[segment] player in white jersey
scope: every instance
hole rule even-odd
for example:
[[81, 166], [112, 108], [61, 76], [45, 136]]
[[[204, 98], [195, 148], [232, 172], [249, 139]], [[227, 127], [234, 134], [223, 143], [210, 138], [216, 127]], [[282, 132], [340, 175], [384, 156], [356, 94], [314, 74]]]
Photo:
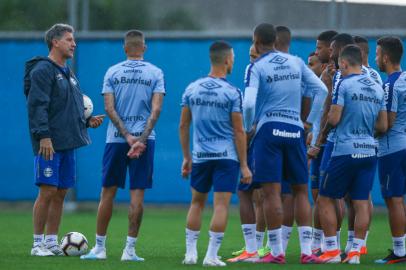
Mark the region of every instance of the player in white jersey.
[[320, 189], [319, 205], [321, 214], [320, 218], [325, 236], [326, 252], [319, 257], [325, 263], [341, 263], [341, 252], [339, 248], [335, 230], [338, 224], [335, 212], [335, 200], [343, 198], [347, 193], [351, 199], [354, 206], [356, 218], [355, 234], [351, 249], [344, 262], [358, 264], [360, 260], [360, 252], [369, 223], [369, 196], [376, 170], [376, 150], [374, 134], [384, 133], [387, 128], [387, 123], [383, 91], [381, 86], [375, 82], [367, 75], [362, 73], [362, 61], [360, 48], [355, 45], [347, 45], [342, 49], [338, 60], [342, 78], [334, 89], [332, 104], [329, 111], [327, 125], [335, 127], [334, 146], [331, 158], [327, 165], [326, 174]]
[[382, 85], [383, 82], [379, 73], [369, 65], [369, 59], [368, 61], [369, 53], [369, 47], [368, 40], [365, 38], [361, 36], [353, 36], [355, 44], [359, 46], [361, 50], [362, 54], [362, 65], [367, 69], [368, 69], [370, 77], [374, 79], [378, 84]]
[[[191, 175], [190, 183], [192, 191], [192, 198], [187, 217], [186, 232], [186, 252], [183, 264], [197, 264], [197, 242], [201, 226], [202, 213], [209, 193], [212, 188], [214, 192], [214, 209], [209, 232], [210, 240], [202, 266], [223, 266], [227, 265], [218, 257], [218, 251], [222, 242], [227, 222], [228, 208], [231, 197], [236, 189], [240, 170], [242, 175], [241, 182], [249, 185], [253, 177], [247, 165], [247, 158], [246, 137], [243, 126], [242, 107], [242, 96], [241, 91], [230, 84], [226, 79], [227, 74], [231, 73], [234, 62], [234, 55], [232, 47], [224, 41], [216, 41], [210, 47], [210, 55], [211, 69], [208, 76], [197, 80], [189, 85], [182, 96], [182, 110], [179, 131], [183, 155], [182, 174], [183, 178]], [[193, 151], [190, 153], [190, 129], [191, 123], [193, 128]]]
[[306, 92], [311, 92], [317, 88], [323, 89], [324, 85], [304, 63], [300, 58], [274, 50], [276, 32], [273, 26], [264, 22], [255, 28], [253, 38], [254, 44], [258, 52], [263, 55], [251, 66], [247, 78], [244, 102], [244, 114], [246, 130], [255, 134], [253, 141], [254, 165], [254, 182], [262, 186], [264, 194], [264, 206], [268, 230], [269, 242], [272, 252], [257, 262], [285, 264], [285, 256], [281, 239], [281, 227], [283, 216], [281, 197], [281, 179], [286, 179], [290, 182], [297, 211], [295, 214], [298, 225], [301, 250], [301, 263], [318, 263], [319, 259], [311, 254], [311, 210], [308, 198], [307, 189], [308, 175], [306, 162], [303, 123], [301, 119], [302, 109], [301, 105], [304, 98], [311, 98], [302, 91], [302, 84], [306, 85]]
[[124, 50], [128, 59], [109, 68], [105, 75], [102, 93], [104, 97], [105, 108], [110, 120], [107, 132], [106, 144], [103, 158], [102, 179], [102, 191], [97, 215], [96, 244], [88, 254], [82, 256], [81, 259], [95, 260], [100, 259], [106, 259], [106, 251], [105, 244], [108, 225], [111, 218], [114, 199], [118, 188], [125, 188], [127, 169], [129, 173], [130, 191], [129, 223], [127, 241], [121, 257], [121, 261], [143, 261], [144, 259], [137, 256], [135, 252], [135, 247], [143, 214], [143, 205], [145, 189], [152, 188], [153, 163], [155, 139], [154, 127], [159, 117], [165, 92], [165, 86], [162, 71], [152, 64], [144, 60], [144, 53], [146, 49], [144, 34], [137, 30], [131, 30], [126, 33], [124, 40]]
[[381, 264], [389, 264], [406, 262], [405, 238], [406, 228], [406, 209], [404, 203], [404, 197], [406, 193], [406, 72], [402, 72], [400, 63], [403, 53], [403, 48], [402, 41], [396, 37], [384, 37], [377, 40], [376, 61], [379, 69], [388, 75], [387, 81], [384, 84], [384, 88], [386, 100], [386, 109], [388, 113], [388, 123], [389, 129], [387, 133], [379, 139], [378, 156], [378, 168], [381, 187], [381, 192], [387, 206], [389, 221], [392, 237], [393, 248], [388, 256], [375, 262]]

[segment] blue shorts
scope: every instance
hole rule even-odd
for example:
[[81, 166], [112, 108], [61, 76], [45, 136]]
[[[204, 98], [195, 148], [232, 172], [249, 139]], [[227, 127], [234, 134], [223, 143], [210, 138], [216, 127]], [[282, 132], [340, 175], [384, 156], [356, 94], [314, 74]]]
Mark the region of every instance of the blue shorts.
[[403, 197], [406, 193], [406, 149], [387, 155], [378, 158], [378, 166], [382, 197], [386, 198], [399, 197]]
[[[260, 184], [258, 183], [251, 182], [251, 184], [244, 184], [240, 182], [238, 186], [238, 191], [250, 191], [252, 190], [261, 188]], [[249, 167], [252, 172], [253, 170], [253, 166], [254, 164], [252, 147], [249, 147], [247, 157], [247, 162]]]
[[67, 189], [72, 187], [75, 185], [76, 175], [76, 159], [74, 150], [57, 151], [53, 156], [53, 160], [44, 160], [42, 156], [38, 155], [34, 156], [34, 166], [35, 184], [38, 186], [44, 185], [48, 185], [55, 186], [60, 189]]
[[254, 182], [259, 183], [281, 183], [282, 179], [286, 179], [291, 184], [308, 184], [308, 174], [305, 143], [304, 138], [304, 130], [297, 126], [279, 122], [268, 122], [262, 126], [256, 135], [253, 144], [253, 151], [255, 163], [254, 168]]
[[288, 180], [282, 180], [281, 183], [281, 191], [282, 195], [292, 194], [292, 192], [290, 184]]
[[104, 150], [102, 174], [102, 183], [103, 187], [109, 187], [116, 186], [123, 189], [125, 186], [126, 175], [128, 170], [130, 181], [130, 189], [148, 189], [152, 187], [153, 165], [155, 141], [153, 140], [147, 140], [147, 147], [143, 154], [137, 159], [131, 159], [126, 156], [131, 147], [126, 143], [107, 143]]
[[335, 199], [341, 199], [348, 193], [351, 199], [356, 200], [368, 200], [372, 188], [376, 170], [377, 160], [376, 156], [362, 157], [354, 157], [351, 155], [344, 155], [340, 156], [336, 156], [331, 158], [327, 168], [325, 178], [323, 184], [320, 188], [319, 194], [323, 196]]
[[319, 181], [320, 185], [319, 188], [324, 184], [325, 174], [334, 148], [334, 143], [328, 140], [324, 147], [323, 153], [321, 159], [321, 161], [319, 169]]
[[323, 158], [324, 146], [322, 146], [321, 148], [320, 146], [320, 150], [319, 154], [316, 159], [312, 159], [311, 162], [310, 169], [311, 189], [319, 189], [320, 185], [320, 170], [322, 158]]
[[191, 182], [191, 186], [197, 191], [201, 193], [208, 193], [213, 186], [213, 192], [228, 192], [235, 193], [240, 172], [240, 166], [238, 161], [227, 159], [219, 159], [217, 160], [211, 160], [200, 163], [192, 163]]

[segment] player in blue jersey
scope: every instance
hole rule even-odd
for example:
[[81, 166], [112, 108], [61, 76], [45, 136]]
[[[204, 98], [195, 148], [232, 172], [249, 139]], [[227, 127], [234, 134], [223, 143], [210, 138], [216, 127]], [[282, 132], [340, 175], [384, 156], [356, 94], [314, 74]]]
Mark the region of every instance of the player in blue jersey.
[[113, 202], [118, 188], [125, 188], [127, 169], [129, 173], [130, 198], [128, 235], [121, 259], [123, 261], [143, 261], [144, 259], [137, 256], [135, 252], [135, 247], [142, 218], [144, 194], [145, 190], [152, 187], [152, 180], [155, 136], [154, 127], [159, 117], [165, 92], [165, 85], [162, 71], [152, 64], [144, 60], [144, 54], [146, 47], [143, 32], [136, 30], [131, 30], [126, 33], [124, 40], [124, 50], [128, 59], [109, 68], [105, 75], [102, 92], [106, 110], [110, 120], [107, 132], [106, 144], [103, 157], [102, 180], [103, 186], [97, 216], [96, 245], [87, 255], [83, 255], [81, 259], [106, 259], [106, 251], [105, 244], [108, 225], [112, 214]]
[[[378, 72], [371, 67], [369, 65], [368, 57], [369, 53], [369, 49], [368, 40], [360, 36], [353, 36], [355, 44], [359, 46], [361, 50], [362, 54], [362, 58], [363, 72], [368, 73], [370, 77], [380, 85], [382, 85], [382, 81], [380, 76]], [[345, 249], [345, 253], [348, 254], [351, 248], [354, 235], [355, 212], [350, 198], [347, 195], [345, 199], [348, 209], [348, 232], [347, 243]], [[367, 240], [369, 233], [369, 228], [365, 238], [364, 244], [361, 249], [361, 255], [367, 254]], [[372, 219], [373, 207], [372, 201], [370, 197], [370, 206], [369, 210], [370, 220]]]
[[[341, 78], [341, 72], [338, 68], [338, 57], [342, 49], [347, 45], [355, 43], [352, 36], [345, 33], [335, 35], [331, 40], [330, 49], [330, 60], [328, 65], [322, 75], [322, 79], [328, 88], [329, 89], [329, 93], [324, 105], [323, 114], [320, 123], [320, 130], [314, 145], [312, 145], [308, 151], [308, 156], [311, 158], [317, 158], [319, 154], [321, 145], [324, 145], [324, 148], [319, 168], [320, 174], [320, 185], [323, 185], [325, 175], [325, 171], [329, 162], [334, 145], [334, 133], [329, 125], [326, 125], [328, 112], [329, 112], [333, 94]], [[337, 200], [336, 205], [336, 211], [338, 222], [337, 232], [336, 232], [338, 241], [339, 249], [341, 249], [340, 244], [340, 236], [341, 234], [340, 229], [344, 214], [344, 209], [345, 205], [344, 200]], [[316, 228], [318, 225], [316, 221]]]
[[[310, 167], [310, 173], [312, 194], [314, 202], [313, 213], [314, 218], [313, 231], [312, 250], [314, 254], [319, 255], [322, 253], [323, 233], [319, 219], [318, 207], [316, 203], [320, 184], [320, 166], [324, 150], [324, 144], [316, 145], [316, 143], [320, 129], [321, 117], [315, 121], [312, 126], [312, 138], [310, 146], [310, 150], [315, 149], [319, 150], [317, 156], [308, 156], [311, 160]], [[335, 30], [329, 30], [323, 32], [318, 35], [316, 43], [316, 49], [315, 53], [323, 66], [324, 67], [319, 76], [321, 78], [326, 77], [326, 73], [325, 71], [330, 60], [330, 47], [332, 38], [338, 34]], [[330, 80], [322, 79], [329, 91], [331, 91], [331, 84]], [[324, 73], [324, 77], [320, 75]]]
[[[231, 196], [235, 192], [238, 182], [238, 178], [241, 170], [241, 182], [248, 184], [252, 181], [252, 176], [247, 164], [247, 156], [246, 137], [243, 126], [242, 107], [242, 96], [241, 91], [230, 84], [226, 79], [227, 74], [231, 73], [234, 62], [234, 55], [232, 47], [224, 41], [216, 41], [210, 47], [210, 55], [211, 69], [208, 76], [197, 80], [189, 85], [182, 96], [182, 108], [180, 124], [180, 139], [183, 153], [182, 176], [187, 177], [190, 173], [191, 179], [192, 199], [187, 218], [186, 233], [186, 252], [183, 264], [197, 264], [197, 242], [200, 231], [202, 214], [209, 192], [213, 187], [214, 195], [214, 211], [211, 222], [209, 234], [210, 238], [208, 248], [203, 262], [203, 266], [223, 266], [227, 265], [218, 257], [218, 251], [222, 242], [227, 222], [228, 208]], [[190, 127], [191, 123], [193, 128], [193, 151], [190, 153]]]
[[[231, 254], [236, 258], [229, 259], [228, 262], [249, 261], [255, 258], [264, 256], [269, 253], [269, 249], [265, 246], [263, 248], [263, 241], [265, 236], [266, 224], [264, 217], [263, 202], [263, 195], [259, 185], [239, 183], [238, 190], [239, 203], [241, 226], [244, 238], [245, 245], [241, 250], [235, 251]], [[249, 52], [250, 59], [250, 63], [254, 62], [259, 56], [255, 49], [254, 45], [251, 45]], [[248, 165], [252, 167], [252, 151], [249, 150], [249, 144], [248, 147]], [[244, 79], [246, 79], [250, 64], [246, 68]]]
[[86, 119], [84, 113], [83, 95], [76, 77], [67, 64], [67, 60], [73, 57], [76, 47], [74, 36], [74, 30], [70, 25], [62, 24], [55, 24], [46, 32], [45, 38], [49, 51], [48, 57], [38, 56], [26, 62], [24, 81], [24, 93], [27, 99], [27, 106], [29, 125], [29, 129], [34, 157], [35, 184], [40, 188], [33, 209], [34, 240], [31, 252], [31, 256], [43, 256], [64, 255], [58, 243], [57, 237], [63, 211], [64, 200], [69, 188], [75, 186], [76, 176], [76, 162], [75, 149], [90, 144], [90, 139], [87, 131], [87, 127], [95, 128], [101, 126], [104, 116], [93, 116]]
[[382, 88], [366, 74], [362, 74], [362, 59], [360, 47], [353, 45], [347, 45], [342, 49], [338, 60], [342, 78], [338, 83], [333, 94], [332, 104], [329, 111], [327, 125], [335, 128], [334, 145], [331, 158], [328, 163], [324, 180], [320, 188], [319, 203], [320, 219], [325, 236], [326, 252], [319, 257], [326, 263], [341, 263], [341, 252], [338, 245], [336, 230], [338, 224], [335, 209], [335, 200], [341, 199], [348, 193], [354, 206], [356, 219], [354, 240], [350, 251], [344, 262], [355, 264], [360, 263], [360, 253], [369, 223], [369, 196], [372, 186], [376, 168], [376, 155], [374, 133], [383, 134], [387, 128], [387, 116], [385, 108], [384, 94]]
[[388, 256], [375, 262], [382, 264], [391, 264], [395, 263], [406, 262], [405, 239], [406, 218], [405, 214], [404, 197], [406, 193], [406, 72], [402, 72], [400, 64], [403, 53], [403, 46], [401, 40], [396, 37], [384, 37], [377, 40], [376, 58], [376, 62], [380, 70], [386, 73], [388, 77], [384, 84], [384, 88], [386, 100], [386, 108], [388, 115], [388, 132], [383, 136], [379, 138], [378, 157], [378, 163], [379, 175], [381, 186], [381, 192], [387, 206], [390, 226], [392, 235], [393, 249]]
[[257, 261], [265, 263], [285, 263], [285, 256], [282, 245], [281, 228], [283, 216], [281, 197], [281, 179], [288, 179], [292, 189], [296, 211], [295, 216], [298, 225], [301, 250], [301, 263], [318, 263], [318, 258], [311, 253], [311, 210], [307, 194], [308, 173], [303, 132], [303, 124], [301, 119], [303, 95], [302, 84], [306, 85], [306, 91], [311, 92], [316, 88], [323, 89], [324, 85], [305, 64], [302, 60], [294, 56], [274, 50], [276, 31], [271, 24], [264, 23], [257, 26], [254, 31], [253, 40], [256, 50], [262, 55], [256, 62], [251, 65], [247, 78], [244, 101], [244, 114], [246, 130], [256, 134], [253, 140], [254, 168], [254, 183], [261, 184], [264, 194], [264, 206], [268, 230], [269, 243], [272, 253]]

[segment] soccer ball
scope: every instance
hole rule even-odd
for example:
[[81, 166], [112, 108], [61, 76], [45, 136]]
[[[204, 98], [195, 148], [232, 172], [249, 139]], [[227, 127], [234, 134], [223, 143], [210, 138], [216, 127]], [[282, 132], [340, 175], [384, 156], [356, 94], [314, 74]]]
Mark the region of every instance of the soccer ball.
[[78, 232], [69, 232], [62, 238], [61, 243], [61, 248], [65, 255], [68, 256], [79, 256], [85, 254], [88, 248], [88, 242], [85, 236], [82, 234]]
[[85, 119], [87, 119], [92, 115], [93, 111], [93, 104], [91, 100], [87, 95], [83, 95], [84, 107], [84, 113]]

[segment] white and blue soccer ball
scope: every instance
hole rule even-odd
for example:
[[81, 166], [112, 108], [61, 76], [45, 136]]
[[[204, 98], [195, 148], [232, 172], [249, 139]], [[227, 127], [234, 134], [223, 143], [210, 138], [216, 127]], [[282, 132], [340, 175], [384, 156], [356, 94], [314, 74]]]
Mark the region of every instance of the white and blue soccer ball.
[[76, 232], [70, 232], [66, 234], [62, 237], [61, 244], [61, 248], [65, 256], [78, 256], [82, 255], [86, 253], [88, 249], [88, 242], [86, 238], [82, 233]]
[[92, 115], [93, 111], [93, 105], [92, 101], [87, 95], [83, 95], [84, 107], [84, 113], [85, 119], [87, 119]]

